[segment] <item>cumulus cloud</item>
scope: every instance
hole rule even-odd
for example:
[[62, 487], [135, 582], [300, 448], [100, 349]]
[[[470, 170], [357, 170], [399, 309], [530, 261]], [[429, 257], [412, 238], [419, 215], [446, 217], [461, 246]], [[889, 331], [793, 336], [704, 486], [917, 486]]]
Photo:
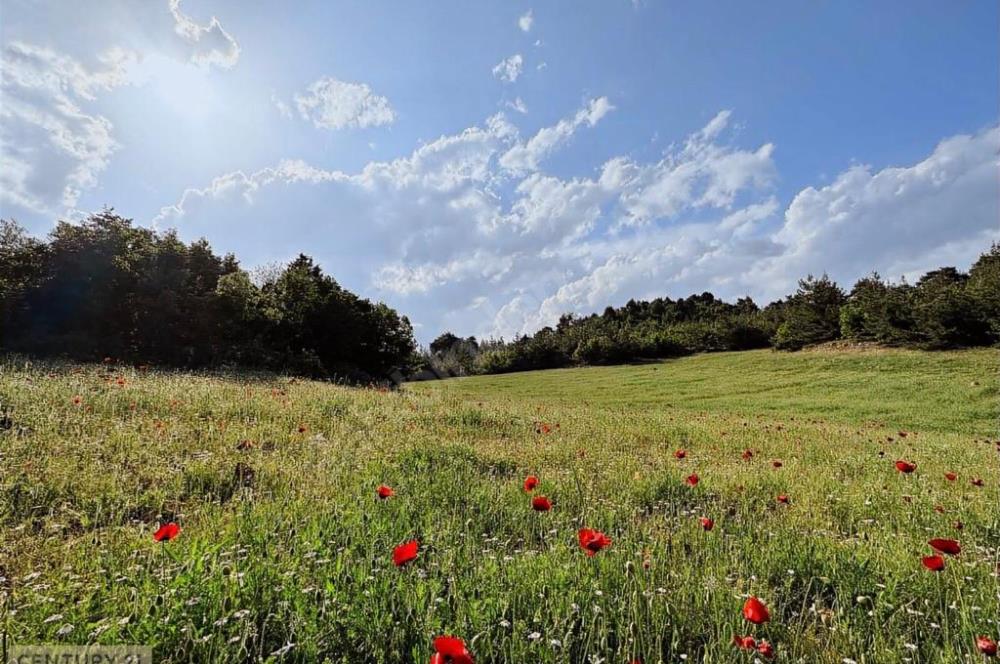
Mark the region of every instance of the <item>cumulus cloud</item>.
[[[232, 172], [201, 188], [190, 189], [159, 215], [158, 222], [212, 237], [220, 226], [230, 235], [265, 234], [277, 245], [289, 238], [337, 236], [336, 254], [316, 256], [346, 273], [366, 276], [357, 289], [372, 290], [409, 314], [432, 336], [446, 328], [465, 334], [510, 336], [555, 323], [563, 312], [589, 313], [633, 298], [676, 297], [709, 289], [726, 298], [750, 295], [762, 303], [786, 294], [804, 273], [826, 271], [846, 284], [875, 268], [888, 276], [935, 267], [940, 262], [967, 264], [998, 235], [996, 167], [1000, 129], [946, 139], [925, 159], [908, 167], [850, 167], [825, 186], [804, 189], [785, 204], [775, 196], [776, 171], [772, 145], [739, 145], [730, 129], [731, 114], [724, 110], [652, 162], [619, 154], [591, 173], [563, 178], [544, 171], [544, 164], [583, 127], [595, 128], [614, 106], [600, 96], [560, 121], [525, 138], [502, 112], [464, 131], [436, 139], [395, 160], [373, 162], [354, 173], [326, 170], [297, 160], [251, 173]], [[322, 201], [331, 222], [312, 220], [293, 206], [311, 195]], [[271, 215], [280, 223], [247, 225], [247, 219]]]
[[534, 20], [533, 14], [532, 10], [529, 9], [526, 13], [520, 16], [518, 20], [518, 25], [520, 29], [524, 32], [529, 32], [532, 28]]
[[213, 65], [223, 68], [231, 68], [239, 61], [240, 47], [236, 40], [224, 29], [218, 19], [212, 16], [207, 25], [201, 25], [180, 10], [181, 0], [169, 0], [169, 8], [175, 22], [174, 32], [191, 47], [190, 57], [191, 61], [203, 65]]
[[625, 225], [639, 225], [658, 218], [672, 216], [687, 207], [730, 207], [740, 192], [750, 188], [764, 188], [777, 178], [772, 158], [774, 146], [768, 142], [754, 150], [734, 148], [714, 142], [727, 127], [730, 111], [722, 111], [703, 128], [689, 137], [680, 153], [670, 154], [655, 164], [639, 165], [624, 158], [606, 164], [606, 177], [614, 178], [623, 190], [622, 198], [624, 215], [619, 222]]
[[519, 174], [537, 170], [543, 159], [571, 138], [577, 129], [585, 125], [593, 127], [614, 108], [606, 96], [590, 100], [586, 107], [579, 110], [573, 117], [561, 120], [554, 126], [542, 128], [527, 143], [518, 143], [500, 158], [500, 163], [506, 170]]
[[512, 83], [516, 81], [521, 74], [523, 69], [523, 57], [519, 54], [515, 54], [503, 60], [494, 67], [492, 71], [493, 75], [506, 83]]
[[4, 48], [0, 70], [0, 91], [3, 102], [0, 106], [0, 202], [44, 214], [52, 214], [75, 206], [82, 192], [94, 186], [118, 145], [112, 135], [112, 124], [107, 118], [84, 108], [100, 94], [126, 83], [128, 66], [135, 61], [136, 54], [120, 49], [109, 50], [98, 58], [99, 67], [87, 68], [75, 59], [50, 49], [15, 41]]
[[[876, 171], [870, 166], [856, 165], [839, 174], [831, 184], [818, 188], [808, 187], [797, 194], [785, 212], [785, 222], [773, 239], [785, 248], [781, 256], [756, 267], [755, 274], [771, 283], [790, 285], [787, 276], [807, 271], [826, 271], [845, 280], [875, 269], [889, 275], [911, 274], [934, 266], [929, 257], [950, 255], [941, 248], [970, 241], [980, 253], [992, 239], [1000, 238], [1000, 195], [997, 177], [1000, 128], [993, 127], [971, 135], [961, 135], [942, 140], [928, 157], [909, 167], [890, 167]], [[965, 254], [959, 262], [967, 262], [971, 255]], [[953, 261], [960, 258], [952, 251]]]
[[846, 286], [874, 269], [889, 277], [915, 276], [941, 265], [966, 266], [1000, 236], [997, 221], [1000, 209], [997, 175], [1000, 128], [994, 127], [972, 135], [962, 135], [943, 140], [927, 158], [909, 167], [889, 167], [878, 171], [866, 166], [855, 166], [841, 173], [832, 184], [819, 188], [808, 187], [795, 196], [775, 229], [760, 225], [780, 209], [774, 197], [741, 208], [712, 223], [688, 223], [643, 234], [641, 243], [630, 240], [607, 243], [603, 249], [611, 254], [579, 278], [567, 282], [523, 316], [520, 328], [496, 327], [496, 331], [529, 331], [554, 322], [564, 311], [588, 312], [635, 297], [649, 298], [665, 294], [681, 295], [709, 288], [728, 298], [750, 294], [765, 303], [791, 292], [797, 279], [808, 273], [826, 272]]
[[305, 93], [295, 95], [294, 102], [302, 118], [311, 121], [316, 127], [330, 129], [361, 128], [391, 124], [395, 119], [395, 114], [386, 97], [375, 94], [367, 84], [340, 81], [332, 78], [323, 78], [311, 84]]

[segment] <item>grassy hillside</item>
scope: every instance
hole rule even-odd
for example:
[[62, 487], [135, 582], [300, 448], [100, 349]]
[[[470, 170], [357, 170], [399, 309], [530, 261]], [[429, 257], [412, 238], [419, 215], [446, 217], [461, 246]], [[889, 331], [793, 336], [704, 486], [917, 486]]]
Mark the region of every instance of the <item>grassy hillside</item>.
[[878, 422], [887, 426], [967, 433], [980, 436], [997, 436], [999, 395], [997, 378], [1000, 367], [1000, 354], [994, 349], [933, 353], [899, 350], [872, 349], [859, 351], [821, 350], [782, 354], [768, 350], [701, 355], [664, 362], [630, 366], [593, 367], [466, 378], [428, 387], [414, 386], [415, 390], [445, 391], [449, 396], [469, 400], [538, 400], [543, 403], [582, 404], [599, 409], [627, 409], [672, 408], [782, 417], [809, 416], [845, 422]]
[[[485, 377], [412, 385], [397, 394], [268, 376], [197, 375], [90, 366], [0, 364], [0, 493], [2, 622], [15, 643], [149, 643], [164, 661], [428, 662], [435, 635], [463, 637], [478, 662], [751, 662], [755, 655], [733, 646], [733, 635], [750, 635], [774, 645], [777, 662], [965, 662], [976, 653], [975, 636], [1000, 633], [1000, 465], [995, 351], [926, 354], [884, 351], [857, 353], [747, 353], [700, 356], [666, 363]], [[937, 573], [921, 566], [931, 538], [956, 538], [962, 547]], [[577, 542], [580, 527], [600, 529], [613, 543], [590, 558]], [[756, 627], [740, 611], [751, 594], [768, 605], [771, 621]], [[393, 547], [417, 539], [417, 559], [395, 567]], [[151, 535], [165, 521], [181, 525], [178, 538], [157, 544]], [[551, 512], [532, 511], [532, 494], [550, 498]], [[541, 481], [531, 495], [522, 488], [528, 473]], [[898, 458], [917, 464], [912, 474], [896, 471]], [[388, 500], [375, 497], [382, 483], [396, 491]]]

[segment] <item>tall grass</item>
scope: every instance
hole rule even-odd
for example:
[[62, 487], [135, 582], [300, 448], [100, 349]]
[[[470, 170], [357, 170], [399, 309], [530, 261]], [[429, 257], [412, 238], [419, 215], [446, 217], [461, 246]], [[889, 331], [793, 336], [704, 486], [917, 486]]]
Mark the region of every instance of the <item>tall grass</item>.
[[[975, 636], [1000, 632], [1000, 457], [997, 447], [995, 352], [942, 353], [891, 352], [869, 355], [744, 353], [690, 358], [664, 364], [487, 377], [409, 386], [400, 392], [357, 390], [281, 377], [144, 372], [128, 368], [6, 362], [0, 369], [0, 400], [9, 418], [0, 433], [0, 557], [5, 626], [13, 643], [150, 643], [167, 662], [246, 661], [427, 662], [435, 635], [462, 636], [479, 662], [728, 662], [753, 660], [732, 645], [734, 633], [767, 638], [787, 662], [965, 662], [976, 653]], [[964, 549], [936, 575], [919, 564], [931, 537], [956, 537]], [[578, 528], [597, 527], [613, 539], [611, 547], [588, 559], [576, 542]], [[739, 608], [751, 593], [769, 605], [772, 621], [758, 628], [744, 622]], [[531, 472], [554, 509], [534, 513], [521, 482]], [[422, 542], [417, 560], [399, 569], [392, 565], [392, 547], [412, 538]], [[178, 521], [182, 534], [166, 544], [151, 540], [158, 523]], [[892, 465], [900, 457], [916, 462], [917, 472], [903, 476]], [[376, 486], [393, 486], [397, 496], [379, 501]], [[700, 515], [715, 519], [713, 531], [702, 530]], [[695, 488], [683, 481], [693, 471], [701, 477]]]

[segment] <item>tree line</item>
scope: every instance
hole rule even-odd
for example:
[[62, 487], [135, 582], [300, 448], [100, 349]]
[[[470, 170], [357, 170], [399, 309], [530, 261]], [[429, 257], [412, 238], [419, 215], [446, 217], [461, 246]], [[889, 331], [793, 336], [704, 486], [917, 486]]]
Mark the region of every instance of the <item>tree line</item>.
[[496, 373], [586, 365], [611, 364], [680, 356], [698, 352], [729, 351], [771, 347], [780, 350], [798, 350], [810, 345], [839, 340], [932, 350], [1000, 344], [1000, 245], [994, 244], [965, 272], [947, 266], [927, 273], [914, 283], [892, 283], [875, 274], [860, 279], [848, 293], [827, 276], [802, 278], [795, 293], [761, 308], [749, 296], [730, 304], [707, 292], [681, 299], [657, 298], [651, 301], [631, 300], [621, 308], [607, 307], [602, 314], [579, 317], [567, 314], [555, 325], [509, 341], [462, 338], [447, 332], [435, 339], [423, 355], [423, 362], [441, 372], [457, 375]]
[[186, 244], [172, 231], [163, 232], [136, 226], [110, 209], [75, 224], [60, 222], [46, 239], [35, 238], [13, 221], [0, 220], [0, 351], [85, 360], [108, 358], [130, 362], [185, 367], [237, 366], [280, 370], [357, 382], [382, 380], [397, 368], [406, 373], [427, 365], [442, 373], [462, 375], [629, 362], [705, 352], [765, 348], [792, 350], [839, 339], [891, 346], [940, 349], [1000, 344], [1000, 245], [993, 244], [966, 272], [948, 266], [927, 273], [914, 283], [888, 282], [875, 273], [858, 281], [848, 293], [826, 276], [801, 279], [795, 293], [761, 308], [749, 296], [730, 304], [708, 292], [679, 299], [631, 300], [623, 306], [588, 316], [563, 315], [557, 325], [509, 340], [464, 338], [445, 332], [419, 353], [409, 320], [384, 304], [371, 302], [345, 290], [306, 255], [272, 269], [249, 274], [232, 255], [218, 256], [204, 239]]
[[233, 255], [218, 256], [204, 239], [184, 244], [173, 231], [161, 232], [136, 226], [110, 209], [75, 224], [60, 222], [45, 240], [34, 238], [13, 221], [0, 220], [0, 349], [10, 352], [85, 360], [103, 359], [184, 367], [239, 366], [274, 369], [355, 382], [380, 380], [397, 367], [408, 366], [417, 350], [410, 321], [385, 304], [372, 302], [345, 290], [306, 255], [255, 277], [242, 268]]

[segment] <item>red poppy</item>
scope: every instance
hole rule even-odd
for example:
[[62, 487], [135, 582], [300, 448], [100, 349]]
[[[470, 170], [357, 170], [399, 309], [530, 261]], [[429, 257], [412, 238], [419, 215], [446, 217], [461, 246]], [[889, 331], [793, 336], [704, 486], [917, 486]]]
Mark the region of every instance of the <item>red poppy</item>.
[[170, 522], [161, 526], [153, 535], [154, 541], [161, 542], [169, 541], [177, 537], [181, 530], [178, 524]]
[[749, 621], [755, 624], [762, 624], [769, 621], [770, 617], [767, 607], [757, 598], [753, 596], [747, 599], [743, 607], [743, 615]]
[[699, 519], [702, 526], [705, 531], [711, 531], [714, 527], [714, 521], [710, 518], [706, 517], [702, 517]]
[[674, 452], [674, 457], [677, 459], [684, 459], [687, 455], [687, 451], [684, 449], [679, 449]]
[[957, 474], [953, 472], [946, 472], [944, 475], [947, 480], [951, 481], [955, 481], [957, 478]]
[[746, 461], [747, 461], [751, 460], [753, 456], [753, 452], [749, 449], [745, 449], [742, 454], [742, 459]]
[[937, 538], [929, 541], [928, 544], [934, 549], [942, 553], [950, 555], [958, 555], [961, 550], [960, 543], [953, 539], [941, 538]]
[[765, 658], [770, 659], [774, 657], [775, 653], [773, 646], [768, 642], [766, 640], [762, 640], [757, 647], [757, 652]]
[[524, 491], [529, 492], [535, 489], [538, 485], [539, 481], [537, 477], [533, 475], [530, 475], [525, 478], [523, 485]]
[[976, 639], [976, 645], [979, 651], [985, 655], [991, 657], [997, 656], [998, 650], [998, 645], [996, 641], [986, 636], [978, 636]]
[[964, 527], [963, 521], [958, 520], [954, 522], [953, 527], [957, 530], [962, 530]]
[[419, 542], [415, 539], [395, 547], [393, 554], [393, 561], [395, 566], [399, 567], [415, 559], [417, 555], [419, 547]]
[[783, 462], [780, 460], [773, 460], [772, 462], [772, 466], [776, 469], [783, 467]]
[[535, 496], [532, 500], [532, 506], [533, 510], [538, 511], [549, 511], [551, 508], [551, 501], [547, 497], [543, 496]]
[[73, 404], [76, 405], [80, 405], [83, 399], [79, 396], [74, 396], [72, 400]]
[[943, 570], [945, 566], [945, 562], [942, 556], [935, 554], [936, 555], [926, 556], [922, 558], [922, 563], [925, 568], [931, 571], [938, 572]]
[[382, 484], [377, 489], [377, 494], [380, 499], [386, 499], [395, 495], [394, 490], [389, 486]]
[[307, 429], [306, 425], [302, 424], [301, 423], [298, 427], [298, 433], [302, 434], [306, 432], [308, 430]]
[[895, 466], [899, 472], [906, 474], [911, 473], [916, 469], [916, 464], [903, 460], [898, 460], [895, 462]]
[[739, 648], [745, 650], [752, 651], [756, 649], [756, 642], [753, 636], [751, 635], [742, 636], [734, 635], [733, 640], [733, 644]]
[[685, 480], [687, 484], [693, 487], [697, 485], [699, 481], [699, 477], [696, 473], [692, 473]]
[[970, 483], [975, 486], [980, 487], [984, 486], [984, 481], [980, 478], [974, 478], [970, 480]]
[[781, 494], [777, 496], [777, 502], [784, 504], [788, 504], [789, 503], [789, 499], [787, 495], [785, 494]]
[[579, 544], [584, 550], [587, 556], [591, 557], [601, 550], [611, 545], [612, 540], [601, 532], [593, 529], [584, 528], [579, 530], [578, 535]]
[[430, 664], [473, 664], [474, 661], [464, 642], [459, 638], [451, 636], [441, 636], [434, 639], [433, 646], [435, 651], [430, 660]]

